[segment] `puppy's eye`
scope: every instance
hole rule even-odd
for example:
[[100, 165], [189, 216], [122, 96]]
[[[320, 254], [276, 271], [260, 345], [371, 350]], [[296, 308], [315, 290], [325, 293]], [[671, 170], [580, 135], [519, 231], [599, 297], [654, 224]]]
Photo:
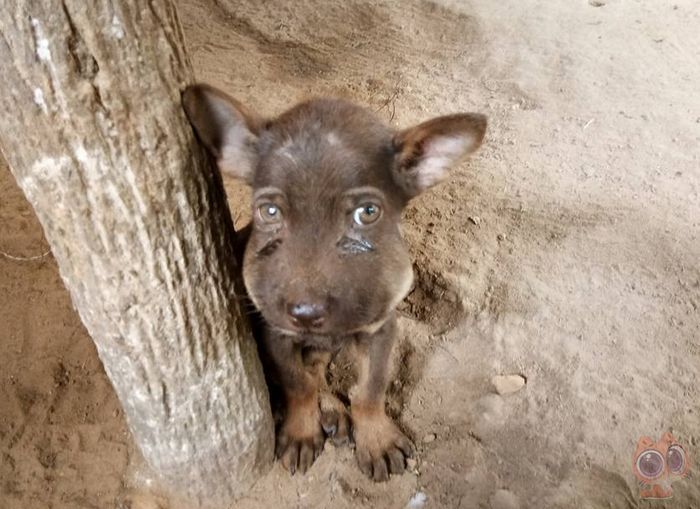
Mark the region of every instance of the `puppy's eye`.
[[353, 211], [353, 219], [356, 224], [362, 226], [367, 226], [376, 223], [381, 215], [381, 208], [377, 204], [371, 203], [366, 203], [359, 207]]
[[259, 217], [263, 223], [271, 225], [275, 224], [280, 222], [282, 218], [282, 213], [278, 206], [272, 203], [265, 203], [260, 205], [257, 210]]

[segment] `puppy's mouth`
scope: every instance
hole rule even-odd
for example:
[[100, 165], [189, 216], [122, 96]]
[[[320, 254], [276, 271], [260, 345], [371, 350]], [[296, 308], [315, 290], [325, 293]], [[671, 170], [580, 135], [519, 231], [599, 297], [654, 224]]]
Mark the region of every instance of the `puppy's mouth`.
[[292, 325], [285, 321], [281, 324], [280, 321], [268, 319], [263, 312], [263, 317], [272, 329], [283, 335], [295, 337], [306, 336], [335, 336], [347, 333], [346, 331], [340, 331], [331, 326], [330, 327], [326, 326], [315, 327], [299, 325]]
[[301, 330], [294, 330], [283, 327], [276, 326], [269, 321], [267, 322], [273, 330], [279, 334], [286, 336], [294, 337], [298, 337], [306, 334]]

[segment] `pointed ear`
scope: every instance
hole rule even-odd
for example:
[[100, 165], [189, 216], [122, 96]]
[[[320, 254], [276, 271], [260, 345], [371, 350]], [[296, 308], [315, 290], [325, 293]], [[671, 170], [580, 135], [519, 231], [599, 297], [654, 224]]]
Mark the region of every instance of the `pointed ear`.
[[402, 187], [409, 197], [414, 197], [444, 179], [450, 168], [458, 164], [461, 160], [480, 146], [486, 130], [487, 122], [486, 116], [475, 113], [466, 113], [435, 118], [400, 132], [394, 138], [394, 145], [396, 152], [393, 173], [394, 180]]
[[237, 101], [224, 93], [208, 85], [200, 84], [188, 87], [183, 93], [182, 98], [185, 111], [199, 138], [216, 159], [221, 172], [251, 183], [258, 159], [257, 136], [261, 123], [260, 119]]

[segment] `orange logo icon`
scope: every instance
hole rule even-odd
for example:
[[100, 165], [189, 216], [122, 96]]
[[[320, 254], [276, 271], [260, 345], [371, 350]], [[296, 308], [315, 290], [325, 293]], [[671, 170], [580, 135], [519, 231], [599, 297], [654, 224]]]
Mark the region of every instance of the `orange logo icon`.
[[660, 499], [671, 498], [673, 494], [671, 483], [687, 476], [690, 468], [690, 462], [686, 451], [677, 441], [670, 432], [665, 432], [657, 443], [649, 436], [642, 436], [637, 444], [633, 462], [633, 473], [640, 483], [640, 497], [644, 499]]

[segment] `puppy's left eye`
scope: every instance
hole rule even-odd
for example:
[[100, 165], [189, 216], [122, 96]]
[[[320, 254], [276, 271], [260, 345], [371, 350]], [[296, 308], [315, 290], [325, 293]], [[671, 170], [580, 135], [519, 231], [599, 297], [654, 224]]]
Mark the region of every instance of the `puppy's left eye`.
[[258, 214], [263, 223], [268, 225], [272, 225], [281, 222], [282, 218], [282, 214], [278, 206], [272, 203], [264, 203], [258, 207]]
[[367, 226], [377, 222], [381, 215], [381, 208], [377, 204], [371, 203], [366, 203], [359, 207], [353, 211], [353, 219], [356, 224], [362, 226]]

